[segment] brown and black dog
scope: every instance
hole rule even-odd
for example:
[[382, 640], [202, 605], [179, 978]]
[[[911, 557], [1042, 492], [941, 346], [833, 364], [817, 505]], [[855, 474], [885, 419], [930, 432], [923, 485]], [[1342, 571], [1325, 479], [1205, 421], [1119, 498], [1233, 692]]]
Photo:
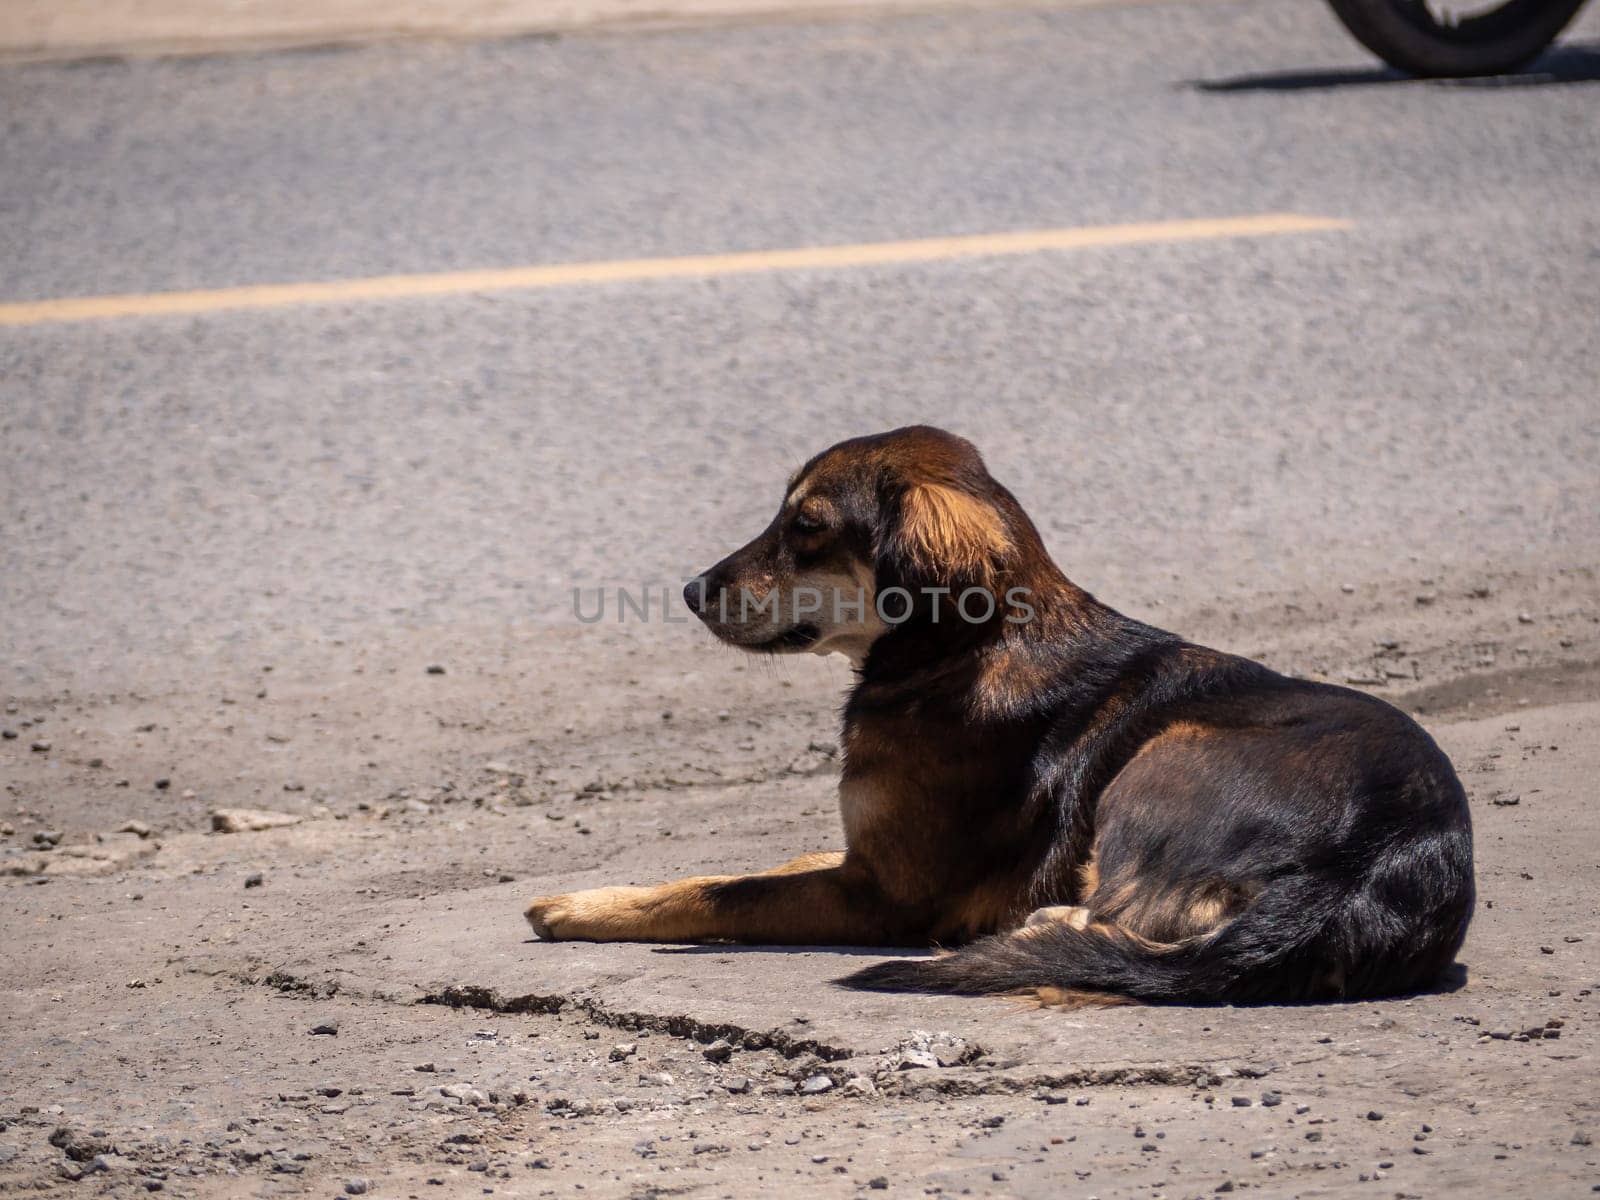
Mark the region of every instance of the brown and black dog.
[[534, 901], [526, 916], [544, 939], [679, 941], [710, 939], [796, 944], [965, 944], [943, 958], [883, 961], [844, 979], [848, 987], [892, 991], [1036, 994], [1047, 1002], [1103, 992], [1155, 1002], [1293, 1001], [1380, 996], [1428, 988], [1451, 965], [1475, 906], [1467, 799], [1447, 758], [1412, 720], [1384, 702], [1347, 689], [1285, 677], [1251, 661], [1191, 644], [1113, 611], [1070, 582], [1048, 557], [1035, 526], [966, 440], [926, 426], [845, 441], [812, 459], [794, 478], [772, 524], [685, 589], [690, 605], [721, 640], [755, 652], [842, 651], [858, 672], [842, 719], [844, 852], [810, 855], [761, 874], [592, 890]]

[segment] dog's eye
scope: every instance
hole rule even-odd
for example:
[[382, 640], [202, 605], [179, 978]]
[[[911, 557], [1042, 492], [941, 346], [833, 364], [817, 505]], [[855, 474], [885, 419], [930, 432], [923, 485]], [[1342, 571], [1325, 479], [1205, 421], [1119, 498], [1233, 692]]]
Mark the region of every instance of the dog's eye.
[[803, 535], [815, 534], [824, 531], [827, 527], [825, 522], [813, 516], [802, 513], [796, 516], [791, 527], [794, 532]]

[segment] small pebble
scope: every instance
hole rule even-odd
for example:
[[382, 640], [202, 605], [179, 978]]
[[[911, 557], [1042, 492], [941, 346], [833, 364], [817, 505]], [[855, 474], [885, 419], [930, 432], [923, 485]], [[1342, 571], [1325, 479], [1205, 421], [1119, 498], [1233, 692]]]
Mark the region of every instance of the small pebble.
[[309, 1032], [314, 1035], [336, 1036], [339, 1032], [340, 1024], [337, 1019], [327, 1019], [312, 1026]]

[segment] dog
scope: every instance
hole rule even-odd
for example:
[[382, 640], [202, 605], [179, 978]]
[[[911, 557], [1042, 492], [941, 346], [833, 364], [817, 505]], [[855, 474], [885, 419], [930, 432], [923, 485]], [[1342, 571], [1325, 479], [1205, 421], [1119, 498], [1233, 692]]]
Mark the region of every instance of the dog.
[[1473, 843], [1466, 796], [1448, 759], [1422, 729], [1396, 708], [1358, 691], [1289, 677], [1122, 616], [1075, 585], [1052, 562], [1033, 523], [965, 439], [922, 425], [845, 441], [812, 458], [791, 480], [779, 513], [761, 534], [685, 587], [686, 603], [721, 641], [754, 653], [843, 653], [856, 674], [843, 715], [840, 798], [845, 850], [807, 855], [761, 874], [694, 878], [655, 887], [609, 887], [535, 900], [526, 915], [541, 939], [954, 946], [935, 958], [883, 960], [838, 982], [871, 991], [1030, 995], [1041, 1002], [1260, 1003], [1381, 997], [1429, 989], [1450, 969], [1474, 909]]

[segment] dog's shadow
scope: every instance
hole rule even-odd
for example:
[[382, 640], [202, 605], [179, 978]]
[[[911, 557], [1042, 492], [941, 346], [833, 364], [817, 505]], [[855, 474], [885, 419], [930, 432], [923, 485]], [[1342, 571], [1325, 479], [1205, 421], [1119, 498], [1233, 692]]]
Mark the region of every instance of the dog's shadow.
[[[734, 954], [739, 955], [783, 954], [824, 954], [839, 957], [869, 957], [884, 959], [927, 957], [937, 952], [932, 947], [890, 947], [810, 945], [762, 945], [727, 943], [702, 943], [680, 946], [657, 946], [651, 953], [665, 956]], [[1469, 981], [1469, 970], [1465, 963], [1458, 961], [1453, 963], [1432, 986], [1385, 997], [1357, 997], [1341, 1000], [1238, 1002], [1228, 1006], [1243, 1008], [1293, 1008], [1362, 1003], [1377, 1000], [1397, 1000], [1454, 994], [1464, 989]], [[1211, 1007], [1204, 1004], [1175, 1007]]]
[[658, 946], [652, 952], [660, 955], [759, 954], [823, 954], [841, 957], [910, 958], [931, 956], [935, 951], [928, 947], [888, 947], [845, 945], [805, 945], [722, 943], [699, 943], [679, 946]]

